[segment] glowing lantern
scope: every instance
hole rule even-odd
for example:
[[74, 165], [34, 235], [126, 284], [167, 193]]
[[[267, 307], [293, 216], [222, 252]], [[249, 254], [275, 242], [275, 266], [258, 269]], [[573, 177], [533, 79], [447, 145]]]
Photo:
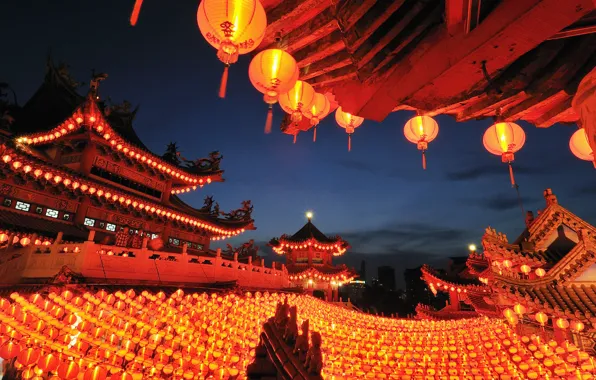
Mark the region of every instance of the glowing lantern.
[[535, 272], [538, 277], [543, 277], [546, 273], [546, 271], [542, 268], [537, 268], [535, 271]]
[[7, 341], [7, 342], [0, 346], [0, 358], [7, 360], [13, 359], [15, 357], [21, 352], [22, 348], [18, 344], [11, 341]]
[[503, 310], [503, 314], [506, 318], [510, 318], [514, 316], [515, 316], [515, 314], [513, 310], [509, 308], [505, 308], [507, 309]]
[[335, 114], [336, 121], [340, 127], [345, 129], [348, 134], [348, 151], [351, 151], [351, 136], [354, 132], [355, 128], [359, 127], [363, 122], [364, 118], [353, 115], [342, 110], [342, 107], [338, 107]]
[[570, 323], [570, 325], [571, 329], [578, 333], [584, 330], [584, 326], [585, 327], [583, 323], [579, 321], [574, 321]]
[[525, 133], [521, 127], [515, 123], [503, 122], [499, 122], [488, 128], [484, 134], [483, 139], [484, 146], [490, 153], [502, 156], [502, 162], [509, 164], [510, 177], [512, 186], [515, 186], [515, 181], [513, 173], [512, 163], [514, 160], [514, 153], [520, 150], [523, 146], [525, 142]]
[[520, 304], [516, 304], [513, 309], [517, 315], [523, 315], [526, 311], [526, 307], [524, 305]]
[[237, 62], [239, 54], [246, 54], [256, 49], [262, 40], [267, 26], [266, 14], [259, 0], [202, 0], [199, 6], [197, 14], [197, 20], [200, 31], [209, 44], [218, 50], [217, 56], [225, 65], [220, 87], [219, 96], [224, 99], [227, 81], [229, 65]]
[[298, 80], [299, 72], [295, 59], [288, 53], [279, 49], [267, 49], [257, 54], [252, 60], [249, 67], [249, 78], [254, 87], [260, 92], [264, 94], [264, 99], [265, 103], [269, 104], [269, 109], [265, 129], [265, 133], [271, 133], [273, 103], [277, 103], [279, 95], [287, 92], [292, 89]]
[[26, 247], [31, 242], [30, 238], [26, 237], [25, 237], [21, 239], [20, 240], [20, 244], [24, 247]]
[[7, 234], [3, 233], [1, 234], [0, 235], [0, 243], [4, 243], [4, 242], [8, 241], [9, 238]]
[[504, 260], [503, 262], [503, 266], [507, 268], [511, 268], [513, 264], [512, 263], [510, 260]]
[[428, 116], [416, 116], [410, 119], [404, 126], [404, 134], [407, 140], [417, 145], [418, 150], [422, 150], [422, 161], [423, 169], [426, 169], [426, 160], [425, 153], [428, 148], [428, 143], [432, 141], [437, 137], [439, 130], [437, 122], [432, 118]]
[[80, 368], [78, 364], [77, 363], [73, 361], [68, 361], [70, 362], [65, 362], [59, 365], [57, 372], [61, 379], [71, 379], [76, 378], [79, 373]]
[[537, 312], [535, 316], [536, 321], [540, 323], [543, 327], [548, 320], [548, 316], [545, 313], [541, 312]]
[[569, 143], [570, 149], [575, 156], [581, 160], [592, 161], [596, 168], [596, 163], [594, 160], [594, 153], [592, 149], [589, 144], [587, 134], [584, 128], [581, 128], [574, 133], [571, 137]]
[[562, 318], [558, 318], [555, 322], [556, 326], [561, 329], [565, 329], [569, 327], [569, 323], [566, 319]]
[[310, 108], [315, 98], [315, 91], [307, 82], [297, 80], [293, 88], [286, 93], [280, 95], [278, 100], [282, 109], [287, 113], [291, 115], [292, 122], [298, 124], [302, 119], [302, 114], [303, 110]]
[[310, 123], [314, 128], [313, 137], [313, 141], [316, 141], [316, 136], [317, 126], [321, 120], [330, 112], [331, 105], [327, 97], [323, 94], [319, 93], [315, 93], [314, 100], [310, 107], [303, 110], [303, 115], [310, 119]]
[[527, 275], [527, 274], [531, 272], [531, 267], [525, 264], [520, 266], [520, 271], [525, 274]]

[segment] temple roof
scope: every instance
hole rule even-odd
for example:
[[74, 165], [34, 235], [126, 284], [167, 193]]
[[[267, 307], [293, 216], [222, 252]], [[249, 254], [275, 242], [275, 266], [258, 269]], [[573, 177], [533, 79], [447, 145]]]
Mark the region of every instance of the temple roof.
[[285, 237], [285, 241], [300, 242], [305, 241], [311, 239], [313, 239], [321, 243], [333, 243], [339, 240], [337, 237], [331, 238], [322, 233], [313, 223], [309, 220], [300, 230], [290, 237]]
[[331, 237], [327, 236], [320, 231], [310, 220], [297, 232], [291, 236], [285, 234], [277, 238], [271, 239], [268, 245], [272, 247], [275, 252], [279, 254], [284, 254], [295, 249], [304, 249], [310, 246], [318, 250], [327, 250], [335, 256], [343, 255], [350, 247], [348, 242], [343, 239], [339, 236]]
[[427, 282], [437, 283], [436, 282], [446, 283], [450, 285], [460, 286], [465, 287], [474, 287], [476, 286], [485, 289], [485, 286], [476, 278], [470, 277], [450, 276], [435, 269], [427, 265], [424, 265], [420, 268], [423, 275], [423, 279]]

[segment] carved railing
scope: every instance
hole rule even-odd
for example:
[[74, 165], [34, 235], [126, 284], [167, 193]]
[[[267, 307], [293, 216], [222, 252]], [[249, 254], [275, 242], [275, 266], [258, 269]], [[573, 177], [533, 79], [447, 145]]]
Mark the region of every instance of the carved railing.
[[321, 372], [323, 364], [321, 347], [322, 343], [321, 335], [317, 332], [310, 333], [310, 344], [309, 340], [309, 321], [305, 320], [301, 327], [302, 333], [299, 333], [297, 322], [297, 307], [291, 307], [286, 303], [279, 303], [275, 315], [263, 324], [263, 330], [260, 336], [260, 343], [255, 352], [255, 360], [247, 368], [248, 379], [257, 379], [274, 378], [292, 380], [322, 380]]

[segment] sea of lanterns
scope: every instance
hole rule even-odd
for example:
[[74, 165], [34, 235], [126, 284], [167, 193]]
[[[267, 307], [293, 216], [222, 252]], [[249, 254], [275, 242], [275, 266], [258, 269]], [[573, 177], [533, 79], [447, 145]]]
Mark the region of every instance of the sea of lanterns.
[[244, 232], [245, 228], [237, 229], [225, 229], [206, 222], [205, 221], [174, 212], [158, 204], [154, 204], [140, 198], [132, 197], [127, 194], [102, 185], [99, 183], [88, 179], [80, 178], [44, 164], [36, 162], [26, 157], [21, 157], [13, 152], [6, 152], [1, 158], [2, 162], [15, 172], [21, 172], [37, 180], [43, 180], [56, 185], [62, 184], [68, 189], [72, 191], [78, 191], [113, 203], [117, 202], [126, 207], [131, 207], [139, 211], [188, 224], [194, 227], [205, 229], [215, 234], [211, 240], [218, 240], [235, 236]]
[[243, 296], [228, 294], [184, 293], [181, 289], [171, 294], [128, 291], [111, 293], [101, 290], [94, 293], [65, 290], [60, 293], [22, 295], [14, 292], [9, 299], [0, 299], [0, 355], [17, 373], [15, 377], [25, 379], [131, 379], [136, 378], [159, 379], [245, 379], [247, 365], [252, 361], [263, 323], [275, 314], [276, 304], [286, 296], [289, 304], [298, 307], [298, 325], [308, 318], [311, 330], [321, 333], [324, 365], [322, 375], [325, 379], [510, 379], [592, 379], [595, 372], [594, 359], [568, 342], [545, 341], [539, 336], [519, 336], [504, 321], [485, 317], [453, 321], [421, 321], [384, 318], [347, 310], [308, 296], [292, 294], [247, 293]]

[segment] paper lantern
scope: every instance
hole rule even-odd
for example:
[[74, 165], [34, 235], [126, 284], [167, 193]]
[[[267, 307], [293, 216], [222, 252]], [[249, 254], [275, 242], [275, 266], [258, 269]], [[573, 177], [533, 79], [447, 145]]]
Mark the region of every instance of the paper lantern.
[[269, 109], [265, 129], [265, 133], [271, 133], [273, 103], [277, 103], [279, 95], [287, 92], [295, 86], [299, 76], [299, 70], [295, 59], [288, 53], [280, 49], [267, 49], [257, 54], [252, 60], [249, 66], [249, 78], [254, 87], [260, 92], [264, 94], [264, 99], [265, 103], [269, 104]]
[[155, 238], [149, 241], [148, 246], [148, 248], [154, 251], [158, 251], [162, 249], [164, 247], [164, 243], [162, 239], [158, 237]]
[[517, 315], [523, 315], [526, 311], [526, 307], [524, 305], [520, 304], [516, 304], [513, 309]]
[[506, 268], [511, 268], [513, 265], [512, 261], [508, 260], [504, 260], [503, 262], [503, 266]]
[[561, 329], [565, 329], [569, 327], [569, 323], [566, 319], [562, 318], [558, 318], [555, 322], [556, 326]]
[[515, 316], [515, 314], [513, 310], [509, 308], [507, 308], [503, 310], [503, 314], [506, 318], [510, 318], [514, 316]]
[[8, 241], [9, 237], [7, 234], [3, 233], [1, 234], [0, 235], [0, 243], [4, 243], [4, 242]]
[[351, 136], [354, 132], [355, 128], [359, 127], [363, 122], [364, 118], [357, 116], [351, 114], [343, 111], [342, 107], [338, 107], [335, 114], [336, 121], [340, 127], [345, 129], [348, 136], [348, 151], [351, 151]]
[[278, 99], [281, 107], [285, 112], [291, 115], [291, 119], [293, 123], [298, 124], [302, 119], [303, 110], [308, 109], [314, 101], [315, 97], [315, 92], [311, 85], [299, 79], [292, 88], [287, 92], [279, 95]]
[[545, 313], [541, 312], [537, 312], [535, 316], [536, 321], [540, 323], [540, 324], [544, 326], [544, 324], [548, 321], [548, 317]]
[[30, 244], [31, 240], [30, 238], [26, 237], [23, 238], [19, 240], [21, 241], [19, 241], [22, 246], [25, 247]]
[[572, 321], [570, 324], [570, 328], [574, 331], [579, 333], [579, 332], [583, 331], [585, 326], [584, 325], [582, 322], [578, 321]]
[[417, 145], [418, 150], [422, 150], [422, 161], [423, 169], [426, 170], [426, 160], [425, 153], [428, 148], [428, 143], [432, 141], [437, 137], [439, 130], [437, 122], [432, 118], [428, 116], [415, 116], [406, 123], [404, 127], [404, 134], [407, 140]]
[[316, 141], [317, 126], [322, 119], [327, 116], [330, 111], [331, 105], [329, 99], [323, 94], [319, 93], [315, 93], [314, 100], [310, 107], [303, 110], [303, 115], [309, 119], [310, 119], [310, 123], [314, 128], [313, 137], [313, 141]]
[[514, 153], [520, 150], [523, 146], [525, 142], [525, 133], [521, 127], [515, 123], [505, 122], [498, 122], [489, 127], [484, 134], [483, 139], [484, 146], [490, 153], [502, 156], [502, 162], [507, 163], [509, 166], [510, 178], [512, 186], [515, 186], [515, 181], [513, 173], [512, 163], [514, 160]]
[[571, 137], [569, 143], [570, 149], [575, 156], [581, 160], [592, 161], [596, 168], [596, 163], [594, 160], [594, 154], [592, 149], [589, 143], [587, 134], [584, 128], [581, 128], [574, 133]]
[[538, 277], [543, 277], [546, 273], [546, 271], [542, 268], [537, 268], [535, 271], [535, 272]]
[[10, 341], [6, 342], [0, 346], [0, 358], [7, 360], [13, 359], [15, 357], [20, 353], [22, 349], [20, 345], [17, 343]]
[[527, 275], [527, 274], [531, 272], [531, 267], [528, 265], [525, 264], [520, 266], [520, 271], [525, 274]]
[[256, 49], [263, 39], [267, 23], [266, 14], [262, 5], [259, 0], [202, 0], [197, 11], [197, 23], [202, 34], [209, 44], [218, 50], [217, 55], [225, 66], [221, 82], [219, 94], [221, 98], [225, 97], [229, 65], [237, 62], [239, 54], [246, 54]]

